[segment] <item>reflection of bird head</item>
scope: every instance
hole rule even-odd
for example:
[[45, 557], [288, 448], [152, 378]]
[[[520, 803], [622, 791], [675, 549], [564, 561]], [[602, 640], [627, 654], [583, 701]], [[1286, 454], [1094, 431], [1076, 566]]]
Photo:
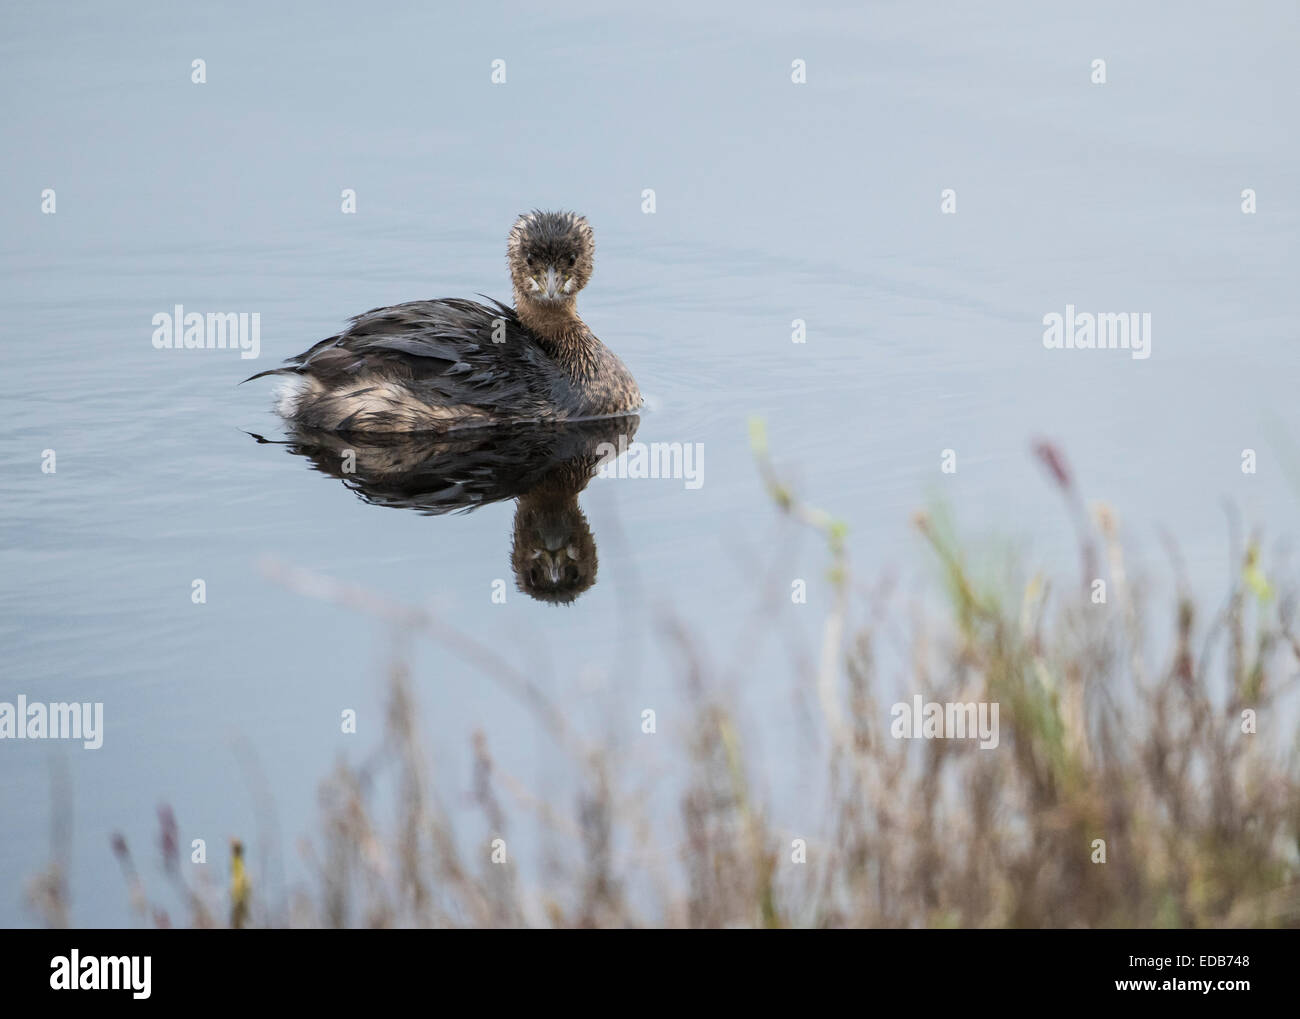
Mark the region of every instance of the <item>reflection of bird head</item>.
[[573, 492], [565, 498], [531, 493], [520, 498], [515, 515], [511, 559], [518, 589], [536, 599], [556, 604], [569, 604], [595, 583], [598, 563], [594, 536]]

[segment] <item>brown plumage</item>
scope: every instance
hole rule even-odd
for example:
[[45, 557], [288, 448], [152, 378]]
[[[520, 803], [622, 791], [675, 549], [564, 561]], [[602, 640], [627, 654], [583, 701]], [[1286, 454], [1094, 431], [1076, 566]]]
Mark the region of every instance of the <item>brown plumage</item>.
[[506, 251], [516, 307], [456, 299], [411, 302], [369, 311], [352, 319], [347, 329], [288, 360], [286, 366], [250, 376], [280, 375], [291, 381], [280, 402], [280, 412], [299, 426], [341, 432], [422, 432], [501, 423], [578, 420], [630, 413], [641, 405], [640, 389], [621, 361], [599, 341], [576, 313], [576, 296], [593, 274], [594, 240], [587, 219], [574, 213], [531, 212], [518, 218], [510, 232]]

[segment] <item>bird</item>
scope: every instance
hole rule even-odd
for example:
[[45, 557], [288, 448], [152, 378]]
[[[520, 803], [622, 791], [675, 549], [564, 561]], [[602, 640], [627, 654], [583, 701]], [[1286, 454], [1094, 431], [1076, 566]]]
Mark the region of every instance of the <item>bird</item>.
[[244, 382], [272, 375], [286, 379], [276, 409], [294, 425], [338, 433], [422, 433], [510, 423], [579, 421], [634, 413], [643, 403], [636, 381], [620, 359], [595, 336], [576, 311], [576, 296], [590, 280], [594, 267], [594, 236], [587, 218], [572, 212], [535, 210], [517, 217], [507, 237], [507, 264], [513, 292], [513, 308], [485, 296], [486, 304], [459, 298], [417, 301], [373, 309], [351, 319], [347, 328], [287, 360], [284, 366], [255, 374]]

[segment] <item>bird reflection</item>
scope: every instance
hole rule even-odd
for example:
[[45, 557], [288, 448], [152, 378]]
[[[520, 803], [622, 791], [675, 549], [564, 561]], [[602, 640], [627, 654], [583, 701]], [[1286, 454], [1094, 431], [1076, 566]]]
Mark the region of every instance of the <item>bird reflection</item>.
[[284, 445], [290, 453], [304, 457], [314, 470], [339, 479], [365, 502], [433, 515], [467, 511], [512, 498], [517, 500], [510, 558], [518, 589], [533, 598], [555, 604], [569, 604], [595, 583], [598, 565], [595, 539], [577, 498], [605, 459], [612, 457], [621, 440], [630, 443], [640, 422], [636, 415], [590, 421], [486, 428], [439, 434], [345, 434], [294, 426], [283, 443], [252, 435], [260, 443]]

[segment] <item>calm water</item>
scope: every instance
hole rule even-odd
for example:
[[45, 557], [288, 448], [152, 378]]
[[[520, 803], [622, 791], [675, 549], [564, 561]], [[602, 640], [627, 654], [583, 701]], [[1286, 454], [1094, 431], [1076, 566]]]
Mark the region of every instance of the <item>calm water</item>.
[[[104, 702], [104, 747], [0, 742], [0, 924], [29, 924], [20, 885], [50, 858], [51, 775], [64, 774], [71, 792], [74, 921], [123, 923], [126, 897], [107, 844], [120, 829], [152, 875], [155, 806], [175, 806], [184, 842], [205, 837], [220, 877], [229, 835], [257, 838], [259, 796], [270, 795], [285, 844], [313, 830], [316, 784], [339, 754], [356, 759], [379, 738], [384, 668], [397, 652], [384, 625], [284, 589], [264, 563], [301, 567], [424, 607], [528, 673], [579, 726], [612, 733], [634, 778], [644, 763], [635, 728], [641, 707], [658, 708], [661, 732], [680, 731], [682, 657], [664, 635], [663, 620], [685, 620], [712, 663], [741, 661], [747, 716], [780, 774], [797, 658], [827, 607], [822, 550], [780, 525], [766, 504], [749, 449], [746, 419], [764, 417], [776, 458], [809, 500], [850, 521], [852, 561], [866, 581], [896, 569], [910, 595], [930, 577], [908, 515], [936, 495], [947, 499], [968, 532], [1013, 538], [1032, 558], [1072, 563], [1072, 524], [1027, 451], [1040, 434], [1060, 441], [1090, 496], [1112, 502], [1139, 548], [1168, 531], [1206, 595], [1216, 599], [1229, 569], [1224, 500], [1277, 536], [1293, 533], [1297, 493], [1285, 478], [1285, 437], [1300, 438], [1297, 258], [1297, 9], [1284, 1], [1241, 12], [1197, 2], [1165, 17], [1132, 3], [1000, 4], [996, 16], [967, 5], [657, 7], [614, 17], [598, 4], [452, 9], [249, 5], [241, 14], [172, 4], [6, 5], [0, 35], [5, 413], [0, 423], [1, 697]], [[432, 515], [370, 502], [277, 441], [287, 439], [264, 380], [236, 389], [238, 380], [334, 332], [349, 314], [401, 300], [480, 293], [507, 299], [503, 240], [514, 215], [533, 206], [578, 208], [597, 230], [597, 273], [579, 303], [587, 322], [628, 363], [649, 399], [636, 440], [703, 444], [703, 481], [594, 478], [577, 497], [600, 552], [597, 582], [563, 609], [518, 592], [510, 563], [515, 490], [471, 513]], [[481, 726], [507, 769], [545, 784], [553, 749], [530, 715], [474, 669], [432, 646], [414, 658], [423, 729], [450, 789], [465, 788], [469, 732]], [[153, 349], [153, 316], [179, 304], [192, 311], [260, 313], [262, 353]], [[1077, 310], [1151, 314], [1151, 355], [1043, 348], [1043, 316]], [[756, 626], [756, 606], [786, 603], [791, 578], [809, 580], [809, 601]], [[774, 808], [778, 824], [809, 824], [792, 796]], [[361, 733], [340, 733], [342, 710], [357, 711]], [[1240, 472], [1245, 447], [1258, 450], [1258, 474]], [[1093, 59], [1106, 59], [1108, 83], [1089, 83]], [[957, 474], [939, 472], [942, 450], [956, 451]], [[939, 212], [943, 189], [956, 191], [957, 214]], [[356, 190], [357, 213], [340, 212], [343, 188]], [[807, 84], [791, 83], [792, 60], [806, 60]], [[1244, 188], [1256, 190], [1258, 213], [1242, 214]], [[206, 60], [206, 84], [191, 83], [192, 60]], [[506, 84], [490, 82], [494, 59], [506, 60]]]

